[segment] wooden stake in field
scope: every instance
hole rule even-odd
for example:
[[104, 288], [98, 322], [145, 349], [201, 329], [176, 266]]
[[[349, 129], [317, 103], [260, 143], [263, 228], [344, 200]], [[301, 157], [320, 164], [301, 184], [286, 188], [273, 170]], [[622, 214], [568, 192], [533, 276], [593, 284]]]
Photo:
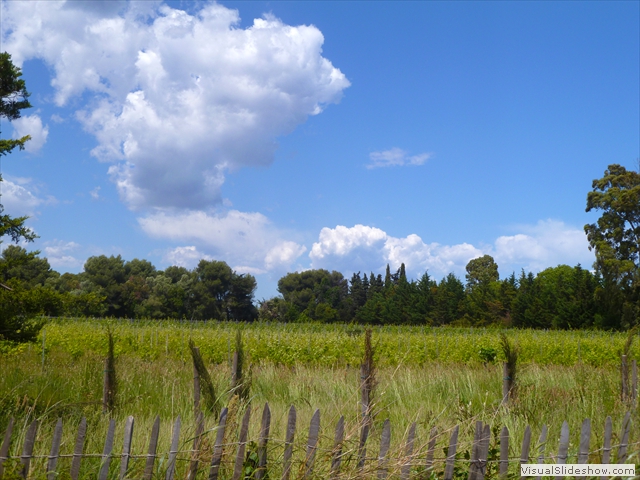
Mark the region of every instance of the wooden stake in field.
[[506, 404], [516, 396], [516, 376], [517, 372], [518, 350], [517, 346], [513, 344], [504, 333], [500, 333], [500, 339], [501, 347], [506, 361], [503, 364], [503, 386], [502, 390], [503, 398], [502, 403]]
[[112, 412], [115, 406], [116, 390], [116, 375], [115, 366], [114, 343], [114, 339], [113, 334], [110, 328], [107, 329], [108, 345], [108, 350], [107, 357], [105, 360], [104, 379], [103, 388], [103, 413]]

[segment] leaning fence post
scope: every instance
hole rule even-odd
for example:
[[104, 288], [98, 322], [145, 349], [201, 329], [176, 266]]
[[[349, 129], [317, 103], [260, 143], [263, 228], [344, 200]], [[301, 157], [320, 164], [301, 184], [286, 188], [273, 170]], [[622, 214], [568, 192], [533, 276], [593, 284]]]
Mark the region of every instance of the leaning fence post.
[[628, 375], [627, 360], [627, 356], [623, 354], [621, 357], [621, 398], [623, 402], [628, 400]]
[[144, 480], [151, 480], [153, 476], [154, 466], [156, 455], [160, 424], [160, 418], [161, 417], [157, 416], [154, 422], [152, 429], [149, 445], [148, 454], [145, 466], [143, 477]]
[[618, 451], [617, 460], [617, 464], [625, 463], [627, 456], [627, 450], [629, 438], [630, 428], [630, 412], [628, 411], [625, 415], [622, 426], [620, 438], [620, 443]]
[[406, 459], [401, 469], [401, 473], [400, 480], [408, 480], [410, 475], [412, 460], [416, 428], [416, 422], [413, 422], [409, 429], [406, 446], [405, 447], [405, 455]]
[[433, 461], [435, 449], [435, 446], [437, 438], [437, 427], [432, 427], [430, 434], [426, 459], [425, 466], [428, 473], [433, 467]]
[[505, 478], [508, 473], [509, 439], [509, 431], [507, 427], [503, 425], [500, 435], [500, 450], [499, 473], [500, 477]]
[[283, 469], [282, 480], [288, 480], [290, 475], [292, 451], [293, 451], [293, 442], [295, 433], [297, 413], [295, 407], [292, 405], [289, 410], [286, 434], [284, 455], [283, 460]]
[[[610, 464], [611, 445], [612, 425], [612, 421], [610, 416], [608, 416], [605, 421], [605, 428], [603, 446], [603, 452], [601, 462], [603, 464]], [[601, 480], [607, 480], [608, 477], [602, 475]]]
[[127, 473], [130, 456], [131, 447], [134, 424], [134, 417], [129, 415], [125, 423], [123, 443], [123, 448], [121, 458], [120, 473], [119, 480], [124, 480]]
[[255, 473], [256, 480], [260, 480], [266, 476], [267, 464], [267, 446], [270, 430], [271, 412], [268, 403], [265, 403], [262, 416], [261, 427], [258, 443], [258, 468]]
[[455, 457], [457, 448], [457, 443], [459, 431], [459, 425], [456, 425], [451, 435], [447, 456], [446, 460], [446, 464], [444, 476], [444, 480], [452, 480], [453, 476], [454, 468]]
[[248, 433], [249, 423], [251, 411], [251, 406], [252, 405], [248, 404], [242, 421], [241, 428], [239, 438], [238, 449], [235, 464], [233, 476], [233, 480], [240, 480], [243, 476], [243, 465]]
[[203, 413], [200, 409], [196, 416], [196, 427], [195, 434], [193, 442], [192, 452], [187, 479], [195, 479], [197, 475], [198, 466], [199, 462], [198, 459], [200, 451], [200, 446], [202, 441], [202, 437], [204, 430], [204, 417]]
[[637, 362], [634, 358], [632, 361], [632, 380], [631, 393], [631, 397], [634, 403], [635, 403], [637, 399], [638, 389], [638, 381]]
[[377, 477], [381, 480], [385, 479], [388, 475], [387, 464], [387, 454], [390, 447], [390, 422], [388, 418], [384, 422], [381, 437], [380, 450], [378, 458], [378, 473]]
[[318, 408], [312, 418], [310, 424], [305, 463], [304, 470], [304, 478], [307, 479], [312, 477], [313, 470], [319, 435], [320, 421], [320, 411]]
[[83, 417], [80, 422], [78, 429], [76, 440], [74, 447], [73, 457], [71, 465], [70, 476], [72, 480], [77, 480], [79, 476], [80, 469], [87, 426], [87, 422], [85, 417]]
[[[531, 429], [529, 425], [527, 425], [524, 432], [522, 445], [520, 461], [520, 465], [525, 464], [529, 462], [529, 457], [531, 437]], [[520, 479], [523, 480], [527, 478], [521, 476]]]
[[334, 445], [332, 454], [331, 473], [331, 478], [332, 480], [337, 478], [339, 474], [342, 457], [342, 449], [344, 438], [344, 416], [341, 416], [336, 426], [334, 441]]
[[13, 417], [10, 417], [9, 423], [5, 432], [4, 438], [1, 446], [0, 447], [0, 478], [2, 478], [4, 470], [3, 463], [8, 458], [8, 454], [11, 436], [13, 428], [14, 422], [15, 421]]
[[[538, 450], [539, 454], [537, 461], [538, 465], [544, 463], [545, 457], [545, 450], [547, 438], [548, 428], [547, 430], [547, 425], [543, 425], [538, 444], [539, 446]], [[537, 476], [535, 480], [541, 480], [541, 476]]]
[[107, 480], [109, 470], [114, 437], [115, 431], [115, 420], [111, 419], [109, 423], [108, 429], [106, 437], [102, 456], [101, 467], [98, 476], [98, 480]]
[[221, 412], [213, 452], [209, 475], [209, 480], [217, 480], [221, 461], [223, 452], [223, 445], [228, 409], [226, 406]]
[[26, 434], [21, 457], [21, 462], [22, 466], [21, 471], [21, 477], [25, 480], [28, 476], [31, 458], [33, 451], [38, 425], [38, 421], [34, 420], [30, 425]]

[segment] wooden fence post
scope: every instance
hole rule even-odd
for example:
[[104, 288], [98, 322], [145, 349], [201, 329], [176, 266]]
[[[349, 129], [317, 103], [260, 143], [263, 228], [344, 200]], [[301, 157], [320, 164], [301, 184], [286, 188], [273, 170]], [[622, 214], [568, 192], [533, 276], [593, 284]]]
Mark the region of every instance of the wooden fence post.
[[152, 480], [153, 475], [154, 471], [154, 466], [156, 455], [160, 424], [160, 418], [158, 415], [155, 420], [152, 428], [150, 440], [149, 445], [148, 454], [145, 466], [143, 477], [144, 480]]
[[485, 424], [480, 440], [479, 446], [477, 467], [476, 478], [478, 480], [484, 480], [486, 469], [488, 457], [488, 453], [490, 441], [490, 437], [491, 433], [489, 424]]
[[187, 480], [191, 480], [196, 478], [197, 474], [198, 467], [199, 461], [200, 447], [202, 442], [202, 438], [204, 430], [204, 416], [202, 411], [198, 410], [196, 417], [196, 427], [192, 450], [191, 459], [189, 467], [189, 471], [187, 476]]
[[51, 449], [47, 464], [47, 480], [55, 480], [56, 476], [57, 476], [56, 471], [57, 462], [59, 457], [59, 453], [60, 445], [62, 437], [62, 420], [63, 419], [59, 418], [54, 429]]
[[628, 376], [627, 359], [627, 355], [622, 355], [621, 358], [621, 398], [623, 402], [628, 401]]
[[115, 419], [110, 419], [110, 420], [104, 446], [103, 453], [101, 459], [101, 465], [100, 470], [98, 476], [98, 480], [107, 480], [110, 465], [111, 455], [113, 447], [113, 443], [115, 431]]
[[317, 408], [312, 418], [310, 424], [305, 464], [304, 469], [304, 478], [308, 479], [312, 477], [313, 470], [319, 435], [320, 421], [320, 410]]
[[634, 358], [632, 361], [632, 376], [631, 383], [632, 381], [631, 390], [631, 398], [634, 403], [634, 405], [637, 400], [638, 390], [638, 381], [637, 362]]
[[292, 451], [293, 451], [293, 442], [295, 433], [297, 413], [295, 407], [292, 405], [289, 410], [286, 434], [284, 455], [283, 460], [283, 469], [282, 480], [288, 480], [290, 475]]
[[446, 461], [445, 471], [444, 476], [444, 480], [452, 480], [453, 476], [454, 468], [455, 457], [457, 448], [457, 443], [459, 431], [459, 425], [456, 425], [452, 432], [450, 440], [449, 445]]
[[258, 468], [255, 473], [255, 479], [260, 480], [266, 476], [267, 466], [267, 446], [270, 430], [271, 412], [268, 403], [265, 403], [262, 417], [261, 426], [258, 443]]
[[337, 423], [336, 428], [334, 439], [334, 445], [332, 454], [331, 473], [331, 479], [333, 480], [337, 478], [339, 474], [342, 457], [342, 449], [344, 438], [344, 416], [341, 416]]
[[233, 480], [240, 480], [243, 476], [243, 470], [244, 456], [246, 448], [251, 410], [251, 406], [250, 404], [246, 406], [246, 410], [242, 421], [235, 464], [233, 476]]
[[[603, 445], [603, 452], [601, 462], [603, 464], [610, 464], [611, 445], [612, 425], [612, 421], [610, 416], [608, 416], [605, 421], [605, 427]], [[608, 477], [602, 475], [601, 480], [607, 480]]]
[[21, 457], [20, 461], [22, 465], [21, 472], [21, 477], [25, 480], [28, 476], [30, 465], [31, 457], [33, 453], [34, 444], [38, 426], [38, 420], [33, 420], [28, 429], [26, 434]]
[[499, 475], [502, 478], [506, 478], [508, 474], [509, 452], [509, 431], [507, 427], [503, 425], [500, 435], [500, 452]]
[[0, 447], [0, 478], [2, 478], [4, 471], [3, 465], [8, 456], [9, 449], [12, 432], [15, 420], [14, 417], [10, 417], [9, 423], [5, 432], [2, 444]]
[[83, 417], [80, 422], [78, 429], [74, 450], [70, 473], [71, 480], [78, 480], [80, 469], [84, 445], [84, 442], [86, 434], [87, 422], [85, 417]]
[[[538, 465], [544, 463], [545, 457], [545, 450], [547, 438], [548, 428], [547, 430], [547, 425], [543, 425], [541, 433], [539, 438], [538, 445], [538, 451], [539, 455], [537, 461]], [[537, 476], [535, 480], [541, 480], [541, 476]]]
[[410, 427], [408, 434], [407, 441], [405, 448], [405, 458], [404, 463], [401, 470], [400, 480], [409, 480], [411, 468], [415, 438], [416, 428], [416, 422], [413, 422]]
[[[569, 435], [570, 435], [568, 423], [565, 419], [562, 425], [556, 462], [558, 464], [563, 465], [567, 463], [569, 442]], [[560, 475], [555, 477], [556, 480], [560, 480], [564, 478], [564, 475]]]
[[228, 408], [226, 407], [221, 410], [218, 428], [215, 441], [209, 475], [209, 480], [217, 480], [223, 452], [223, 444], [228, 412]]
[[435, 446], [437, 438], [437, 427], [432, 427], [430, 434], [426, 459], [425, 466], [428, 474], [433, 467], [433, 461], [435, 449]]
[[384, 421], [382, 430], [380, 446], [380, 450], [378, 458], [378, 479], [382, 480], [386, 479], [388, 475], [387, 462], [387, 454], [389, 450], [390, 446], [391, 433], [390, 430], [390, 422], [388, 418]]
[[628, 411], [625, 415], [622, 426], [620, 437], [620, 443], [618, 451], [617, 459], [617, 463], [620, 464], [625, 463], [627, 458], [627, 450], [629, 438], [630, 428], [630, 412]]
[[[200, 384], [200, 377], [195, 364], [195, 359], [194, 361], [193, 370], [194, 374], [193, 385], [194, 383], [193, 389], [193, 393], [194, 415], [197, 417], [200, 410], [200, 395], [201, 391]], [[195, 352], [199, 353], [199, 347], [194, 347]]]
[[179, 414], [176, 419], [173, 427], [171, 445], [168, 457], [167, 469], [165, 477], [165, 480], [173, 480], [174, 477], [176, 460], [179, 446], [179, 438], [181, 427], [181, 418]]
[[[521, 450], [520, 465], [525, 464], [529, 462], [529, 458], [531, 437], [531, 429], [529, 425], [527, 425], [524, 432], [522, 446]], [[529, 477], [520, 476], [520, 479], [523, 480]]]
[[121, 457], [120, 472], [119, 479], [124, 480], [126, 476], [128, 468], [130, 457], [131, 448], [134, 424], [134, 416], [128, 416], [125, 423], [124, 431], [123, 444], [123, 448]]

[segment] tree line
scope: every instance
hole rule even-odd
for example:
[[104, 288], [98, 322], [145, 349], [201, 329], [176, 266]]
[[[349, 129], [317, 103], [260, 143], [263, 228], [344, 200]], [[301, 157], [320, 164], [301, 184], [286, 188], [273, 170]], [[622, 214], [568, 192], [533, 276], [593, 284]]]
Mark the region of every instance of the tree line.
[[256, 280], [251, 274], [237, 274], [223, 261], [203, 260], [192, 270], [177, 265], [159, 271], [147, 260], [124, 261], [121, 256], [93, 256], [86, 261], [83, 272], [60, 274], [52, 269], [46, 259], [19, 246], [10, 245], [0, 255], [0, 279], [13, 290], [2, 298], [14, 298], [15, 302], [3, 302], [0, 312], [14, 307], [24, 315], [116, 317], [124, 318], [251, 321], [314, 322], [352, 322], [375, 325], [431, 325], [484, 326], [497, 324], [514, 327], [567, 329], [584, 328], [620, 329], [632, 326], [621, 323], [624, 318], [607, 296], [612, 292], [603, 277], [581, 267], [562, 265], [535, 274], [523, 271], [500, 280], [496, 262], [488, 254], [467, 263], [464, 281], [452, 273], [437, 281], [426, 272], [417, 280], [408, 279], [404, 263], [393, 273], [388, 265], [385, 274], [355, 272], [349, 280], [339, 272], [320, 269], [285, 274], [277, 283], [280, 296], [255, 303]]

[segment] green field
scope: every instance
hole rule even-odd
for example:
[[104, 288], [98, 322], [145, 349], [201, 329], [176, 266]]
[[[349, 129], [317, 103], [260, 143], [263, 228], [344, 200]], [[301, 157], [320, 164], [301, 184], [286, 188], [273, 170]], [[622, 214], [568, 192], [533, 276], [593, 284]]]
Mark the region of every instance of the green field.
[[[459, 423], [462, 429], [461, 451], [469, 450], [475, 420], [481, 420], [495, 426], [506, 425], [515, 437], [510, 456], [517, 457], [525, 425], [531, 425], [536, 440], [544, 423], [549, 426], [548, 452], [557, 451], [561, 422], [568, 420], [571, 433], [570, 454], [577, 453], [581, 420], [591, 417], [593, 428], [592, 452], [601, 447], [605, 418], [611, 415], [616, 435], [628, 406], [620, 400], [619, 352], [627, 336], [600, 332], [507, 331], [508, 336], [522, 349], [517, 399], [509, 407], [501, 406], [501, 372], [498, 330], [402, 327], [385, 327], [372, 330], [379, 368], [375, 404], [376, 417], [370, 448], [375, 453], [382, 423], [388, 417], [392, 426], [392, 448], [398, 448], [411, 422], [418, 421], [418, 447], [424, 449], [430, 429], [435, 426], [443, 433]], [[157, 413], [162, 419], [159, 452], [169, 451], [171, 421], [180, 413], [185, 427], [193, 430], [193, 368], [187, 342], [190, 338], [199, 346], [222, 404], [227, 404], [231, 373], [229, 362], [237, 329], [242, 327], [245, 349], [251, 365], [251, 401], [256, 411], [252, 418], [250, 438], [257, 438], [261, 407], [268, 401], [273, 413], [272, 439], [283, 439], [288, 407], [293, 404], [298, 410], [297, 459], [304, 453], [305, 430], [316, 407], [321, 409], [321, 450], [328, 453], [332, 443], [334, 426], [340, 415], [346, 416], [348, 443], [355, 446], [358, 436], [359, 365], [363, 347], [362, 327], [339, 325], [309, 325], [152, 322], [108, 322], [116, 338], [118, 390], [116, 452], [121, 447], [123, 423], [128, 414], [135, 416], [134, 452], [145, 453], [152, 422]], [[33, 417], [42, 421], [35, 452], [47, 456], [55, 419], [63, 416], [66, 426], [62, 450], [68, 454], [73, 447], [75, 429], [82, 415], [87, 417], [90, 427], [85, 452], [101, 453], [107, 426], [101, 409], [102, 379], [106, 349], [106, 322], [91, 320], [56, 320], [45, 325], [38, 342], [0, 354], [0, 432], [4, 431], [10, 417], [16, 417], [22, 434]], [[632, 441], [639, 441], [637, 407], [633, 411]], [[282, 455], [282, 445], [274, 440], [270, 454], [274, 459]], [[89, 461], [84, 465], [86, 479], [97, 466]], [[438, 442], [439, 457], [448, 438], [446, 434]], [[133, 463], [134, 472], [145, 468], [142, 459]], [[19, 456], [21, 447], [14, 441], [11, 454]], [[206, 418], [208, 430], [215, 426], [215, 417]], [[632, 350], [632, 358], [640, 359], [637, 343]]]

